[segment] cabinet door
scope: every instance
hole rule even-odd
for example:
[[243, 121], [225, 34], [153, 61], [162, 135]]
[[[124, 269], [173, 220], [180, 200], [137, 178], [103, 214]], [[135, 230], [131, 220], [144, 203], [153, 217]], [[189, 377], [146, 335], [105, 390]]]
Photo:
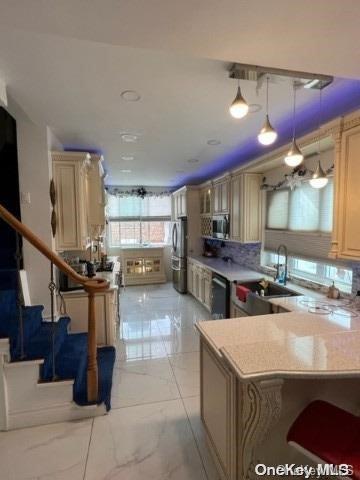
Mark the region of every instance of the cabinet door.
[[229, 183], [227, 182], [225, 182], [221, 184], [221, 212], [226, 213], [229, 211]]
[[215, 214], [220, 213], [221, 213], [221, 186], [222, 185], [219, 184], [215, 185], [213, 190], [214, 194], [214, 208], [213, 206], [214, 212]]
[[199, 296], [198, 298], [201, 303], [205, 303], [205, 278], [203, 269], [200, 268], [199, 271]]
[[204, 278], [204, 303], [207, 308], [211, 311], [211, 276], [207, 273]]
[[338, 243], [338, 258], [351, 259], [360, 259], [360, 224], [359, 220], [360, 204], [359, 188], [360, 182], [360, 125], [343, 133], [341, 141], [341, 151], [340, 162], [336, 161], [335, 174], [335, 183], [337, 191], [335, 193], [336, 205], [334, 210], [336, 213], [337, 217], [334, 223], [337, 227]]
[[80, 201], [80, 173], [77, 163], [73, 162], [54, 162], [53, 169], [56, 197], [56, 202], [55, 206], [56, 212], [56, 225], [57, 227], [55, 239], [56, 250], [62, 251], [67, 250], [82, 250], [83, 240], [82, 224], [80, 218], [81, 211], [79, 211]]
[[144, 273], [144, 259], [142, 258], [136, 258], [134, 261], [134, 274], [137, 275], [143, 275]]
[[192, 262], [188, 261], [187, 266], [187, 289], [189, 293], [193, 294], [193, 266]]
[[182, 192], [180, 195], [180, 215], [182, 216], [186, 216], [187, 214], [186, 196], [186, 192]]
[[231, 179], [231, 204], [230, 227], [230, 235], [231, 239], [237, 240], [241, 240], [241, 177], [240, 175]]
[[211, 214], [211, 189], [209, 188], [207, 189], [206, 189], [204, 197], [204, 213], [209, 214]]

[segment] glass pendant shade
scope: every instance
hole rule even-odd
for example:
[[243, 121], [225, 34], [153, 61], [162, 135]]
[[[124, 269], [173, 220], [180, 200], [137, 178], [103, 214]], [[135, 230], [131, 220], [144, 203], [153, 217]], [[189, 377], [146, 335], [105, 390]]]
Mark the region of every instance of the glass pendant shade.
[[243, 97], [241, 93], [240, 86], [238, 86], [237, 94], [229, 109], [230, 113], [233, 117], [238, 119], [242, 118], [247, 115], [247, 114], [249, 110], [249, 106]]
[[263, 145], [270, 145], [276, 141], [277, 137], [277, 133], [272, 126], [269, 120], [269, 118], [267, 114], [266, 117], [265, 122], [263, 127], [258, 135], [258, 141]]
[[320, 160], [319, 159], [318, 165], [309, 182], [312, 187], [318, 189], [322, 188], [326, 186], [328, 182], [328, 179], [325, 172], [323, 170], [321, 166]]
[[292, 144], [290, 149], [285, 157], [285, 162], [288, 166], [295, 167], [301, 164], [304, 158], [296, 142], [295, 138], [293, 138]]

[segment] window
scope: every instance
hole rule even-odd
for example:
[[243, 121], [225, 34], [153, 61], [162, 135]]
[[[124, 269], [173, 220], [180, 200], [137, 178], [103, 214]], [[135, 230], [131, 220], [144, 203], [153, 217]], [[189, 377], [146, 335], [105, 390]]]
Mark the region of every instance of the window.
[[332, 229], [333, 195], [333, 181], [331, 178], [326, 187], [322, 189], [313, 189], [308, 182], [304, 182], [292, 191], [288, 190], [281, 190], [268, 192], [267, 197], [267, 221], [266, 228], [272, 230], [281, 230], [309, 232], [319, 232], [330, 233]]
[[153, 244], [168, 244], [170, 241], [170, 221], [127, 221], [109, 220], [109, 243], [111, 247], [116, 247], [124, 245], [132, 245], [148, 243]]
[[167, 244], [170, 240], [171, 196], [157, 197], [146, 197], [143, 199], [137, 196], [121, 197], [110, 195], [107, 209], [109, 217], [109, 243], [110, 247], [118, 247], [122, 245], [132, 245], [148, 243], [159, 244]]
[[[306, 279], [324, 285], [331, 285], [333, 281], [340, 290], [344, 292], [351, 293], [352, 285], [352, 271], [351, 269], [340, 266], [328, 264], [320, 261], [312, 261], [299, 258], [295, 256], [289, 256], [288, 263], [289, 274], [294, 277]], [[268, 267], [274, 268], [277, 263], [277, 254], [274, 252], [263, 252], [262, 257], [262, 265]], [[280, 256], [280, 263], [284, 263], [285, 259], [283, 256]]]

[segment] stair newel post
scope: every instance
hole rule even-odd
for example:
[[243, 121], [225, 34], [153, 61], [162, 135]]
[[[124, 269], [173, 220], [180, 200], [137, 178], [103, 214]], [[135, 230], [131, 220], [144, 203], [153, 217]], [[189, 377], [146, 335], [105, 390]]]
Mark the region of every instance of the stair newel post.
[[16, 248], [15, 257], [17, 273], [17, 295], [16, 299], [18, 316], [20, 348], [20, 359], [25, 359], [24, 342], [24, 336], [23, 313], [23, 308], [24, 302], [22, 290], [21, 279], [20, 273], [22, 260], [21, 247], [20, 236], [18, 232], [16, 232]]
[[98, 398], [98, 378], [97, 355], [96, 332], [95, 304], [95, 295], [93, 291], [89, 290], [88, 293], [88, 355], [87, 378], [87, 398], [89, 402], [96, 402]]
[[52, 350], [51, 355], [52, 353], [52, 381], [56, 380], [55, 354], [55, 341], [56, 333], [55, 310], [55, 297], [56, 285], [54, 281], [54, 265], [51, 261], [50, 268], [50, 282], [48, 287], [50, 292], [50, 297], [51, 319], [51, 326], [52, 326], [51, 330]]

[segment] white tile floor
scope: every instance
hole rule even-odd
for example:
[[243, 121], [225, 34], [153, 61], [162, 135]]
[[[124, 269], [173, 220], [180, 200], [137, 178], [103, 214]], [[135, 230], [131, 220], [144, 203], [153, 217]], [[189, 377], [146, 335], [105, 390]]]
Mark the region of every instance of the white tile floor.
[[118, 340], [116, 365], [114, 371], [112, 409], [109, 415], [91, 420], [50, 425], [9, 432], [0, 433], [0, 450], [1, 480], [163, 480], [219, 480], [216, 471], [206, 446], [199, 414], [199, 340], [193, 324], [196, 320], [209, 318], [210, 314], [191, 296], [178, 294], [169, 283], [161, 286], [128, 287], [121, 297], [121, 312], [123, 323], [123, 340]]

